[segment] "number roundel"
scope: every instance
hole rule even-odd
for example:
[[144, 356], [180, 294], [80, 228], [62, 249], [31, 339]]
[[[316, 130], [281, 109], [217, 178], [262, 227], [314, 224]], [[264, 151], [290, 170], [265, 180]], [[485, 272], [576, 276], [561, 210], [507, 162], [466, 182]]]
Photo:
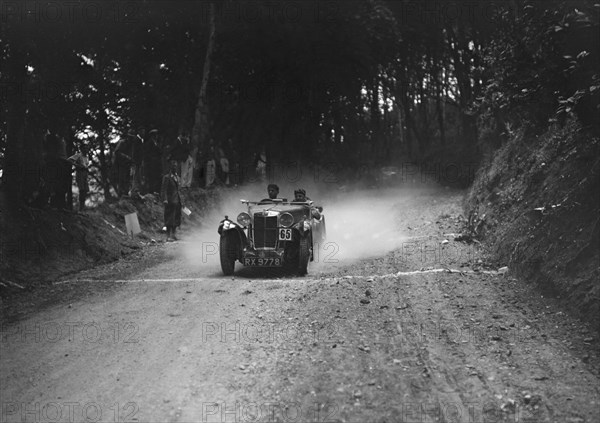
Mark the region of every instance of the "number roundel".
[[280, 228], [278, 237], [280, 241], [291, 241], [292, 239], [292, 230], [289, 228]]

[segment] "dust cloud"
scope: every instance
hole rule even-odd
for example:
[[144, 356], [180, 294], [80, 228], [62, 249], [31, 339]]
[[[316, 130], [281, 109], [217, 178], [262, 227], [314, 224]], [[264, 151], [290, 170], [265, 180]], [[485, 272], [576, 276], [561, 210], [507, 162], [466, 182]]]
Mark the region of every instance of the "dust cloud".
[[[267, 197], [267, 183], [276, 183], [280, 188], [280, 198], [294, 199], [294, 188], [303, 187], [316, 206], [322, 206], [326, 224], [327, 238], [319, 248], [315, 255], [315, 261], [309, 264], [309, 273], [348, 264], [361, 259], [383, 255], [398, 248], [408, 239], [398, 215], [402, 207], [409, 207], [414, 199], [428, 189], [423, 187], [402, 187], [381, 189], [373, 187], [352, 186], [343, 184], [330, 174], [319, 170], [319, 178], [315, 177], [316, 173], [309, 171], [302, 172], [296, 171], [296, 176], [282, 175], [285, 177], [250, 183], [240, 187], [225, 189], [221, 202], [211, 213], [201, 219], [202, 223], [200, 228], [194, 229], [185, 234], [186, 241], [182, 243], [189, 265], [205, 276], [222, 276], [219, 261], [219, 236], [217, 232], [219, 222], [226, 216], [235, 221], [239, 213], [247, 210], [246, 206], [239, 199], [257, 201]], [[242, 266], [236, 261], [236, 273]]]

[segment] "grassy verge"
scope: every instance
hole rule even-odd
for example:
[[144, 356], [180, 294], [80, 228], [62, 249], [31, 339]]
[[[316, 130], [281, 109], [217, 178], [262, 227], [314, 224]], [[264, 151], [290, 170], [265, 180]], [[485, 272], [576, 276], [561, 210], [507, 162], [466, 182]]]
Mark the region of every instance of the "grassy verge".
[[[163, 242], [165, 237], [161, 230], [163, 226], [163, 206], [159, 198], [152, 195], [147, 195], [141, 198], [125, 198], [113, 203], [104, 203], [94, 208], [81, 213], [44, 209], [25, 208], [10, 212], [4, 199], [0, 199], [0, 232], [2, 236], [0, 243], [0, 293], [4, 296], [15, 290], [27, 290], [46, 285], [58, 278], [101, 264], [107, 263], [128, 255], [145, 247]], [[182, 226], [197, 226], [201, 224], [201, 217], [219, 201], [219, 190], [190, 189], [183, 192], [185, 205], [193, 211], [190, 218], [183, 216]], [[136, 212], [142, 232], [132, 237], [127, 235], [125, 215]]]

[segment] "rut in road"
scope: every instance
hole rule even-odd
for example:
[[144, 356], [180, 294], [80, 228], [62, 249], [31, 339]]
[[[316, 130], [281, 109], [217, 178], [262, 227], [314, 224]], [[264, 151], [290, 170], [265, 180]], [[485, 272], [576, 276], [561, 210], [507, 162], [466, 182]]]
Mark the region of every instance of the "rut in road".
[[[506, 272], [473, 272], [481, 253], [461, 244], [453, 247], [454, 254], [431, 255], [430, 243], [423, 248], [397, 249], [368, 258], [315, 264], [308, 278], [268, 276], [240, 271], [232, 278], [221, 277], [218, 261], [189, 260], [189, 244], [167, 244], [159, 259], [86, 272], [53, 289], [91, 289], [86, 296], [52, 305], [17, 322], [2, 324], [0, 375], [3, 421], [84, 421], [87, 417], [101, 421], [145, 421], [149, 422], [234, 421], [446, 422], [521, 421], [594, 422], [600, 420], [597, 342], [585, 326], [564, 314], [553, 300], [544, 298]], [[396, 211], [400, 222], [438, 246], [448, 231], [457, 229], [455, 216], [460, 214], [460, 192], [423, 196]]]

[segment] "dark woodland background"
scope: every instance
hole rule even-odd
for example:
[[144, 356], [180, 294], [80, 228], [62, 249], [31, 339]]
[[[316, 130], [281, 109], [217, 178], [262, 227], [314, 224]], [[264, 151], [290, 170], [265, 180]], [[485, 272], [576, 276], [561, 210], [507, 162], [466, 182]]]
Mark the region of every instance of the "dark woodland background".
[[166, 150], [181, 132], [190, 132], [194, 159], [204, 162], [220, 148], [241, 169], [250, 168], [263, 150], [269, 166], [289, 162], [335, 165], [339, 169], [442, 161], [478, 164], [517, 133], [525, 134], [523, 141], [573, 121], [597, 135], [600, 90], [598, 37], [600, 6], [592, 1], [548, 1], [449, 2], [386, 0], [303, 1], [283, 0], [180, 0], [88, 1], [63, 2], [1, 1], [1, 70], [0, 167], [2, 171], [2, 186], [13, 204], [26, 204], [39, 187], [45, 159], [54, 154], [51, 140], [64, 140], [68, 156], [84, 143], [92, 147], [92, 177], [110, 200], [111, 162], [115, 141], [133, 127], [143, 139], [155, 127]]

